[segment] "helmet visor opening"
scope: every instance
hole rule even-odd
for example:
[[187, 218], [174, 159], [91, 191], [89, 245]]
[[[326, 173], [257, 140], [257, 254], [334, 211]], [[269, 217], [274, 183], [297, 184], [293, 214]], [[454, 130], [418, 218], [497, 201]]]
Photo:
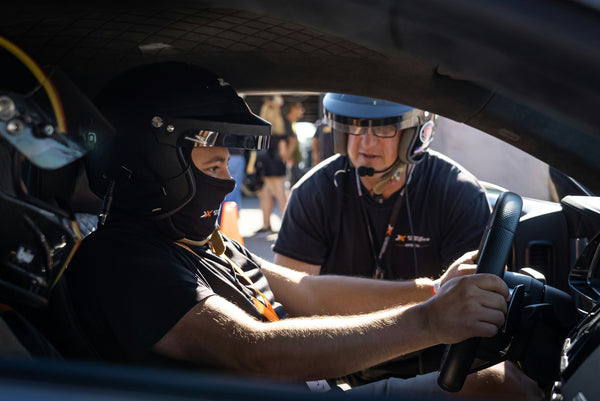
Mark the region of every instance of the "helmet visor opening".
[[[373, 126], [369, 127], [351, 126], [346, 125], [342, 128], [347, 134], [355, 136], [361, 136], [367, 134], [369, 132], [377, 137], [384, 138], [391, 138], [395, 136], [398, 130], [395, 125]], [[333, 128], [338, 130], [340, 128]]]
[[[191, 146], [196, 147], [219, 147], [236, 148], [252, 150], [257, 150], [269, 148], [270, 136], [241, 135], [225, 134], [213, 131], [200, 130], [198, 131], [189, 131], [183, 134], [184, 141], [189, 141]], [[182, 145], [186, 147], [187, 143]]]
[[172, 141], [174, 145], [185, 147], [221, 147], [236, 148], [252, 150], [259, 150], [268, 148], [270, 141], [270, 124], [248, 124], [180, 118], [171, 119], [167, 118], [153, 117], [153, 126], [162, 132], [161, 138], [172, 138], [166, 139], [167, 143]]
[[415, 128], [420, 125], [419, 110], [414, 109], [400, 116], [375, 119], [365, 118], [354, 118], [332, 114], [333, 113], [326, 113], [326, 123], [331, 126], [334, 130], [352, 135], [363, 135], [370, 131], [376, 136], [381, 137], [391, 137], [395, 136], [396, 132], [411, 128]]

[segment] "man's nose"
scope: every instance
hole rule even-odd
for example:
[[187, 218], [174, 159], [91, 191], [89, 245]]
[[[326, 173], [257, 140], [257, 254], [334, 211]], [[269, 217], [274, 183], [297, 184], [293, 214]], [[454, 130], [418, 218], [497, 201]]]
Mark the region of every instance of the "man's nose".
[[378, 144], [379, 138], [375, 136], [372, 130], [370, 129], [365, 129], [361, 137], [361, 140], [364, 145], [373, 146]]

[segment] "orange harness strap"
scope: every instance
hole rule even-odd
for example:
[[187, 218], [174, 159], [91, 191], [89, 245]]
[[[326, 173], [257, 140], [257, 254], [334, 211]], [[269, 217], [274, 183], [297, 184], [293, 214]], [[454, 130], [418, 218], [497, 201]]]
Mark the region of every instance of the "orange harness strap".
[[[279, 318], [267, 297], [257, 289], [252, 281], [243, 270], [239, 267], [225, 254], [217, 254], [213, 247], [213, 252], [224, 260], [241, 276], [245, 279], [251, 290], [255, 293], [252, 297], [254, 305], [261, 314], [271, 322], [279, 320]], [[184, 248], [200, 259], [199, 255], [186, 245], [178, 242], [174, 243]], [[260, 297], [260, 301], [257, 297]]]

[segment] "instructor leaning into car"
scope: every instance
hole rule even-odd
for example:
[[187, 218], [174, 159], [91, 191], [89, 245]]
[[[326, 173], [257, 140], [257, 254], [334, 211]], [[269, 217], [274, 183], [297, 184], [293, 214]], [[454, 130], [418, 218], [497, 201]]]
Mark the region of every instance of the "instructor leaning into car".
[[[277, 264], [311, 274], [335, 274], [393, 280], [423, 277], [437, 278], [457, 257], [477, 248], [490, 215], [490, 208], [485, 191], [474, 176], [446, 156], [428, 149], [434, 137], [437, 115], [404, 105], [378, 99], [328, 92], [323, 100], [326, 121], [332, 129], [337, 153], [309, 172], [293, 189], [282, 222], [281, 229], [273, 249]], [[397, 376], [409, 377], [439, 369], [444, 346], [440, 346], [405, 356], [400, 360], [346, 377], [347, 381], [357, 384], [371, 381], [391, 373]]]

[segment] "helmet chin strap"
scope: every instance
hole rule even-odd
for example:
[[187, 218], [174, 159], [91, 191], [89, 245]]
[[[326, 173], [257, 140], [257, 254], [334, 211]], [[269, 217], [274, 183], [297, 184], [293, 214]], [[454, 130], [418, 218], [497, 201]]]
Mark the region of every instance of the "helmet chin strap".
[[398, 157], [393, 164], [386, 168], [381, 170], [376, 170], [372, 168], [363, 166], [357, 168], [357, 172], [359, 176], [372, 176], [376, 173], [384, 173], [380, 178], [378, 183], [373, 187], [373, 192], [375, 196], [380, 196], [382, 193], [385, 186], [393, 179], [399, 180], [401, 176], [404, 172], [408, 164], [402, 162]]

